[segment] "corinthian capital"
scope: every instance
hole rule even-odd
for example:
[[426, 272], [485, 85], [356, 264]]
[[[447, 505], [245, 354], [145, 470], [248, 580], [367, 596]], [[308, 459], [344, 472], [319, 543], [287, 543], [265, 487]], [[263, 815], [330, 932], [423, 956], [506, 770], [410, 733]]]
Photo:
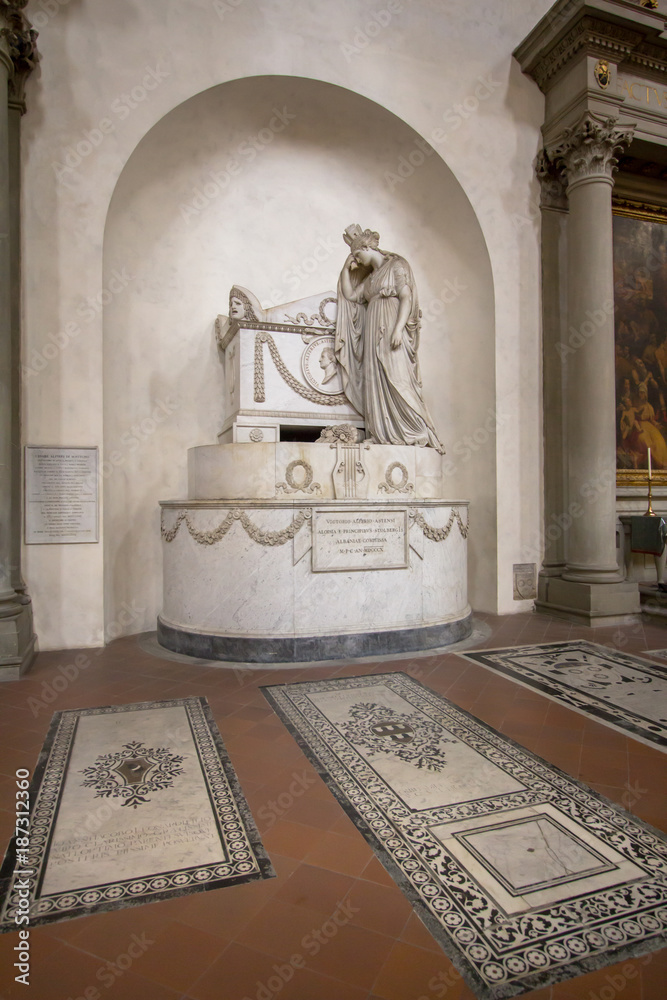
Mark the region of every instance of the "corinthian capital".
[[568, 211], [568, 201], [566, 191], [566, 182], [561, 168], [553, 162], [546, 149], [542, 149], [538, 154], [534, 165], [536, 174], [541, 186], [541, 195], [540, 208], [561, 211]]
[[618, 125], [615, 118], [606, 118], [586, 111], [577, 124], [565, 130], [559, 142], [550, 154], [552, 161], [565, 172], [569, 188], [585, 179], [596, 177], [611, 178], [618, 162], [616, 154], [630, 143], [634, 131], [635, 125]]
[[40, 59], [36, 46], [37, 33], [33, 28], [24, 12], [28, 0], [0, 0], [0, 47], [10, 62], [12, 71], [9, 82], [9, 103], [25, 111], [24, 96], [25, 80]]

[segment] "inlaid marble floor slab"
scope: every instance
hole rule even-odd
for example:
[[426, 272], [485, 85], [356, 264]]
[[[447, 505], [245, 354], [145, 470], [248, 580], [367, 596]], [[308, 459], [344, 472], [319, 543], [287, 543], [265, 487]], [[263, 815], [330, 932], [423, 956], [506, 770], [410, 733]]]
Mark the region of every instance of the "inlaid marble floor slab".
[[476, 995], [484, 1000], [510, 997], [664, 946], [667, 923], [667, 838], [406, 675], [398, 672], [264, 687], [264, 694], [292, 733]]
[[667, 751], [667, 668], [640, 657], [583, 640], [465, 652], [460, 655], [491, 670], [504, 675], [598, 721], [625, 732], [642, 741]]
[[[272, 876], [273, 872], [205, 698], [182, 699], [61, 712], [55, 714], [30, 787], [31, 812], [18, 812], [17, 828], [0, 873], [2, 900], [0, 931], [15, 930], [28, 920], [32, 925]], [[28, 782], [18, 777], [19, 792]]]

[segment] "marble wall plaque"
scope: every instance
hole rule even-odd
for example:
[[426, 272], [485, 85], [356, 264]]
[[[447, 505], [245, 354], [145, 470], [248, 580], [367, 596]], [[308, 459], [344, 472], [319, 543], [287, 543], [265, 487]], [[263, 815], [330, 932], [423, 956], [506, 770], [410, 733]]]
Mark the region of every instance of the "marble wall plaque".
[[407, 568], [408, 556], [407, 509], [377, 508], [371, 510], [365, 508], [313, 511], [313, 546], [312, 571], [317, 572]]
[[98, 542], [98, 448], [38, 447], [27, 446], [25, 450], [25, 544], [54, 544]]

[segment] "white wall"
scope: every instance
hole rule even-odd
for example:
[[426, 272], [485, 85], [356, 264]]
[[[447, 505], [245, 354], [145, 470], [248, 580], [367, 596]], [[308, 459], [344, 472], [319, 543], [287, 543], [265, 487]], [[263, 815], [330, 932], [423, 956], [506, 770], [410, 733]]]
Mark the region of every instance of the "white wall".
[[[537, 561], [541, 513], [541, 446], [537, 192], [532, 172], [542, 118], [542, 97], [511, 59], [511, 51], [549, 7], [548, 0], [527, 0], [511, 5], [434, 0], [394, 3], [246, 0], [237, 5], [201, 0], [72, 0], [52, 16], [30, 4], [40, 34], [41, 68], [28, 82], [28, 114], [24, 120], [25, 361], [25, 443], [105, 446], [121, 458], [106, 482], [102, 545], [29, 546], [24, 563], [42, 649], [95, 644], [103, 636], [106, 556], [107, 624], [115, 622], [123, 601], [136, 600], [144, 609], [127, 631], [150, 627], [160, 596], [156, 499], [185, 493], [185, 447], [214, 441], [220, 420], [220, 371], [211, 336], [212, 319], [224, 306], [231, 281], [248, 285], [266, 302], [286, 269], [309, 256], [321, 235], [335, 237], [351, 220], [380, 229], [383, 245], [407, 256], [417, 273], [422, 301], [439, 294], [441, 277], [468, 285], [424, 340], [426, 391], [449, 453], [458, 459], [457, 485], [474, 498], [471, 590], [478, 607], [505, 612], [525, 607], [512, 601], [512, 562]], [[267, 122], [266, 109], [279, 94], [294, 101], [300, 115], [203, 211], [186, 222], [181, 213], [210, 168]], [[385, 179], [414, 148], [415, 133], [430, 141], [436, 153], [400, 183]], [[295, 292], [306, 294], [331, 286], [343, 256], [342, 250]], [[466, 449], [464, 434], [483, 439], [487, 404], [497, 407], [503, 423], [479, 451]], [[161, 403], [169, 410], [155, 431], [131, 446], [132, 427]], [[94, 304], [114, 272], [133, 275], [103, 311]], [[307, 77], [347, 89], [337, 90], [308, 82]], [[251, 77], [284, 76], [272, 84]]]

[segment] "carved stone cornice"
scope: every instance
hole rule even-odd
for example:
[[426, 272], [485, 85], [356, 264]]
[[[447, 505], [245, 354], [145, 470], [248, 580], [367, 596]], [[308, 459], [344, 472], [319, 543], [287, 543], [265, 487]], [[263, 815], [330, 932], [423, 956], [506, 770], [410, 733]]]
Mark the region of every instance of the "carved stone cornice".
[[537, 177], [540, 183], [541, 191], [540, 208], [560, 211], [568, 211], [568, 203], [566, 181], [561, 168], [554, 163], [546, 149], [542, 149], [538, 154], [534, 166]]
[[550, 159], [565, 172], [568, 184], [568, 192], [574, 185], [590, 178], [605, 178], [611, 180], [618, 163], [617, 155], [631, 142], [635, 125], [619, 125], [617, 118], [605, 117], [586, 111], [576, 124], [566, 129], [560, 140], [549, 152]]
[[530, 72], [542, 91], [546, 91], [548, 82], [580, 51], [584, 50], [593, 55], [612, 58], [616, 62], [626, 61], [645, 37], [641, 32], [622, 25], [601, 20], [590, 15], [581, 18]]
[[26, 79], [39, 60], [39, 54], [36, 47], [37, 34], [24, 12], [28, 0], [0, 0], [0, 41], [4, 41], [14, 71], [9, 79], [9, 105], [18, 108], [23, 114], [25, 111], [24, 91]]
[[667, 49], [647, 42], [644, 42], [635, 49], [626, 57], [625, 61], [629, 66], [638, 67], [643, 71], [657, 72], [662, 75], [667, 75]]

